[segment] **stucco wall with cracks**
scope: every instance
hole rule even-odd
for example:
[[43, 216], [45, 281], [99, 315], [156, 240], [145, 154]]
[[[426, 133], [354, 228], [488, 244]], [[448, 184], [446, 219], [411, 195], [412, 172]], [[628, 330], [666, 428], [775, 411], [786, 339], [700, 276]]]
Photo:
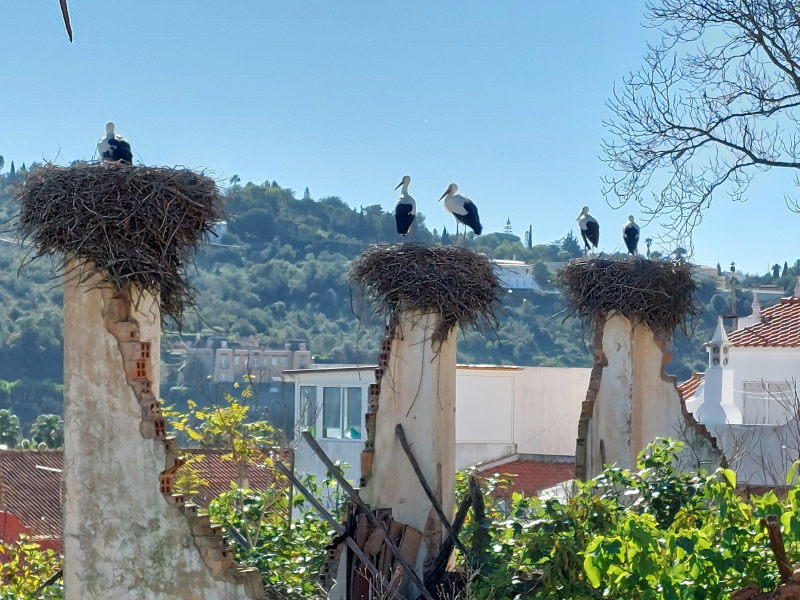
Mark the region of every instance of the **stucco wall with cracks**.
[[436, 314], [402, 313], [392, 342], [390, 358], [382, 378], [376, 421], [374, 459], [371, 476], [361, 497], [374, 508], [391, 507], [393, 519], [423, 531], [424, 541], [417, 558], [418, 572], [429, 556], [435, 556], [442, 541], [442, 527], [395, 433], [396, 424], [402, 424], [409, 444], [429, 485], [447, 515], [454, 511], [455, 463], [455, 394], [456, 352], [455, 333], [451, 332], [447, 340], [434, 350], [430, 340], [439, 318]]
[[[634, 467], [638, 453], [657, 437], [670, 437], [685, 442], [690, 448], [681, 456], [686, 468], [716, 468], [723, 456], [709, 433], [685, 410], [674, 377], [666, 375], [663, 369], [669, 358], [664, 343], [655, 338], [651, 329], [642, 324], [633, 325], [627, 318], [614, 314], [601, 325], [602, 331], [595, 334], [595, 361], [582, 417], [585, 427], [579, 427], [578, 453], [585, 452], [585, 457], [575, 457], [579, 465], [585, 460], [587, 480], [601, 472], [605, 463], [624, 468]], [[581, 445], [580, 437], [585, 434], [585, 447]]]
[[[165, 447], [162, 442], [143, 438], [140, 433], [141, 409], [127, 380], [118, 342], [104, 325], [104, 291], [86, 286], [65, 285], [64, 302], [65, 491], [64, 574], [66, 600], [168, 600], [230, 600], [248, 598], [242, 585], [216, 580], [201, 559], [186, 518], [176, 507], [166, 503], [159, 490], [159, 474], [165, 466]], [[150, 342], [152, 356], [149, 376], [154, 389], [158, 389], [160, 326], [158, 308], [151, 296], [141, 299], [133, 316], [142, 341]]]

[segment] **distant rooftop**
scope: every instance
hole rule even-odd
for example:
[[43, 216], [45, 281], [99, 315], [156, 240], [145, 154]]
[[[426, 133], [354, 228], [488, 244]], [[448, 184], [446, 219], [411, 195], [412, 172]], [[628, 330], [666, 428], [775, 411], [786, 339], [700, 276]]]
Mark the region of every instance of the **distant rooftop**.
[[728, 338], [732, 346], [741, 347], [800, 347], [800, 298], [793, 297], [789, 298], [782, 298], [777, 305], [761, 310], [761, 322], [728, 334]]

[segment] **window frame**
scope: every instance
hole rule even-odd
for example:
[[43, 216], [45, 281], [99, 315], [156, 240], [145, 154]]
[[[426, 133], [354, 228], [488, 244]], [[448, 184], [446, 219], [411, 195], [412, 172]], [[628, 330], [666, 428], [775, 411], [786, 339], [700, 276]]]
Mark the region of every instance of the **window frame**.
[[[353, 385], [346, 382], [340, 383], [332, 383], [323, 382], [310, 384], [297, 384], [296, 425], [300, 430], [309, 430], [315, 438], [328, 441], [363, 443], [366, 436], [366, 420], [365, 415], [368, 386], [364, 384], [360, 385]], [[314, 399], [315, 405], [313, 414], [309, 415], [305, 405], [304, 390], [308, 388], [316, 389]], [[326, 413], [325, 390], [338, 390], [338, 399], [329, 397], [328, 410], [332, 410], [334, 404], [338, 412], [338, 419], [333, 419], [328, 411], [326, 422]], [[353, 429], [358, 433], [358, 437], [345, 437], [349, 429]], [[350, 419], [358, 414], [356, 422]], [[312, 424], [306, 422], [310, 415]], [[333, 435], [329, 434], [328, 429], [332, 430]], [[338, 427], [334, 427], [334, 423], [338, 423]]]

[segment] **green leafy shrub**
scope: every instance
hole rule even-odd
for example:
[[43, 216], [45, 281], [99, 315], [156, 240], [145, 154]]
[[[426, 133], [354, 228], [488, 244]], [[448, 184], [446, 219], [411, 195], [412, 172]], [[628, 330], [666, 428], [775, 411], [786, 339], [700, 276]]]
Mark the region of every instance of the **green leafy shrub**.
[[[480, 571], [473, 584], [474, 595], [481, 600], [562, 599], [624, 598], [647, 600], [727, 599], [733, 591], [754, 583], [762, 589], [773, 589], [779, 582], [778, 572], [761, 519], [772, 513], [781, 517], [790, 561], [800, 553], [800, 488], [794, 487], [783, 502], [772, 492], [747, 502], [735, 493], [736, 474], [724, 468], [714, 473], [682, 473], [674, 467], [675, 456], [683, 444], [669, 440], [657, 440], [639, 455], [636, 470], [610, 468], [591, 481], [576, 484], [575, 493], [567, 500], [526, 498], [514, 493], [508, 517], [489, 521], [492, 552], [482, 557], [483, 562], [470, 565]], [[464, 531], [468, 543], [477, 530], [474, 523]], [[490, 493], [487, 504], [495, 502]]]
[[52, 550], [44, 550], [37, 544], [22, 536], [18, 541], [11, 543], [0, 542], [0, 600], [60, 600], [63, 596], [63, 586], [60, 579], [49, 585], [45, 585], [50, 577], [57, 573], [62, 567], [62, 558]]

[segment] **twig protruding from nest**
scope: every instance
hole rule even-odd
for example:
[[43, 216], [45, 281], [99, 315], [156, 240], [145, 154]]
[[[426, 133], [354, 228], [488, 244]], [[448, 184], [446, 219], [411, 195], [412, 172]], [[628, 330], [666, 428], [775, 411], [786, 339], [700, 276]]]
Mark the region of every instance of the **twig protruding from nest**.
[[437, 313], [440, 317], [439, 324], [432, 336], [433, 343], [442, 343], [454, 327], [471, 325], [480, 328], [497, 328], [496, 314], [501, 286], [490, 259], [464, 248], [451, 246], [436, 246], [414, 243], [369, 246], [356, 260], [351, 271], [351, 280], [359, 285], [375, 306], [374, 312], [393, 317], [401, 310], [405, 310]]
[[132, 285], [160, 296], [162, 314], [169, 316], [180, 324], [184, 309], [193, 302], [193, 290], [185, 277], [185, 265], [222, 213], [222, 201], [215, 182], [207, 176], [188, 170], [134, 166], [116, 162], [76, 163], [68, 167], [46, 164], [31, 170], [19, 190], [18, 199], [20, 203], [19, 226], [22, 238], [33, 243], [38, 251], [35, 257], [51, 254], [60, 255], [62, 273], [70, 259], [84, 260], [89, 268], [75, 275], [84, 279], [98, 272], [104, 282], [120, 288]]
[[687, 317], [700, 313], [700, 309], [695, 300], [696, 282], [692, 275], [691, 266], [685, 263], [640, 259], [625, 261], [596, 258], [571, 260], [558, 274], [557, 280], [574, 312], [586, 322], [593, 323], [597, 318], [604, 319], [614, 311], [633, 321], [643, 322], [657, 335], [669, 338], [677, 327], [685, 325]]

